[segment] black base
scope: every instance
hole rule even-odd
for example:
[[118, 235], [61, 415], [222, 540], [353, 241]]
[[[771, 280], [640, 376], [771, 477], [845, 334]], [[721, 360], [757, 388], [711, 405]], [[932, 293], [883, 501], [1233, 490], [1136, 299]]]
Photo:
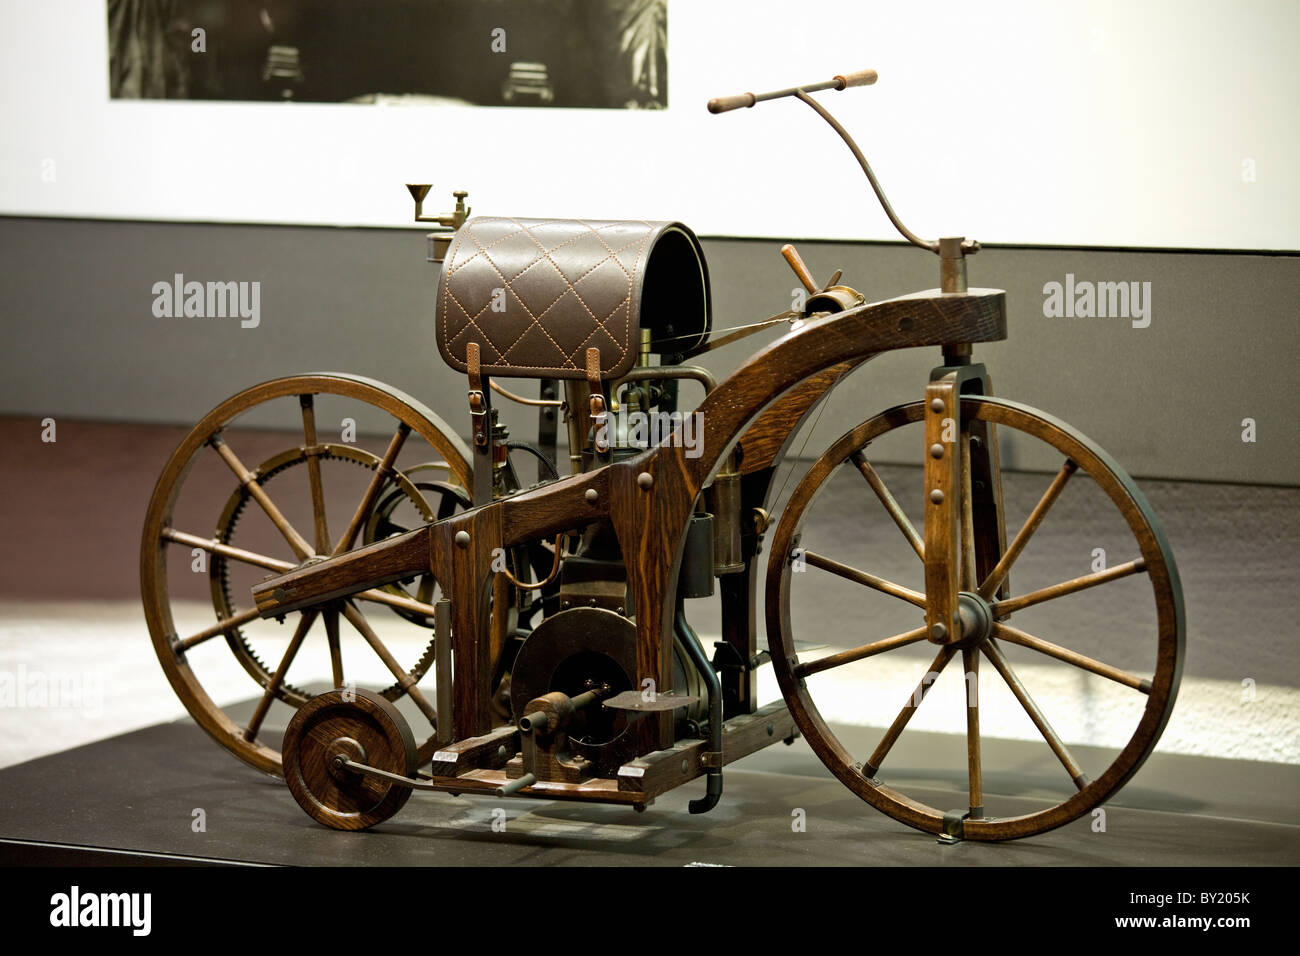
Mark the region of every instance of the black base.
[[[187, 720], [149, 728], [0, 770], [0, 863], [39, 865], [174, 865], [226, 863], [285, 865], [818, 865], [954, 865], [1251, 866], [1300, 864], [1300, 767], [1158, 754], [1106, 808], [1105, 831], [1095, 831], [1092, 815], [1039, 837], [997, 845], [968, 842], [947, 848], [872, 809], [831, 778], [803, 741], [762, 751], [726, 770], [726, 791], [718, 808], [705, 816], [690, 816], [686, 804], [704, 789], [700, 780], [659, 798], [646, 814], [611, 806], [417, 793], [395, 818], [369, 832], [347, 833], [323, 829], [301, 811], [281, 781], [244, 767]], [[1033, 795], [1058, 782], [1059, 769], [1044, 745], [986, 740], [986, 763], [1022, 768], [997, 791], [986, 790], [987, 812], [1020, 813], [1043, 805]], [[962, 773], [934, 773], [953, 739], [915, 732], [920, 745], [879, 775], [934, 806], [959, 806], [964, 798]], [[842, 740], [869, 749], [879, 730], [845, 731]], [[196, 833], [198, 810], [202, 810], [204, 829]], [[1088, 748], [1074, 748], [1083, 761]]]

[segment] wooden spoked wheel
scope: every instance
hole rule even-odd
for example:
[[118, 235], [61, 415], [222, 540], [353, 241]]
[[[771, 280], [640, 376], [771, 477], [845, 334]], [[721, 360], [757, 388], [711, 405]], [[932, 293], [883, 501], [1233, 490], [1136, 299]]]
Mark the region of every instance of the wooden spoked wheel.
[[[874, 807], [917, 829], [975, 840], [1004, 840], [1041, 833], [1076, 819], [1109, 798], [1136, 772], [1156, 744], [1174, 704], [1183, 657], [1184, 617], [1177, 571], [1159, 524], [1135, 483], [1102, 450], [1066, 424], [1020, 404], [994, 398], [962, 397], [958, 489], [972, 507], [963, 509], [959, 562], [963, 628], [956, 644], [933, 644], [926, 623], [923, 517], [929, 496], [920, 466], [882, 463], [918, 460], [924, 448], [921, 402], [890, 409], [847, 433], [813, 464], [792, 494], [773, 537], [766, 596], [770, 652], [783, 695], [809, 744], [836, 777]], [[1045, 742], [1040, 759], [1026, 763], [1024, 745], [1006, 746], [1004, 738]], [[1056, 473], [999, 470], [999, 445], [1004, 466], [1010, 457]], [[909, 794], [924, 790], [936, 803], [953, 793], [939, 808]], [[832, 643], [817, 653], [804, 646], [810, 640]], [[861, 531], [861, 539], [843, 534], [846, 523]]]
[[417, 750], [409, 724], [385, 698], [370, 691], [336, 689], [313, 698], [295, 713], [285, 732], [283, 756], [285, 779], [296, 801], [315, 821], [337, 830], [362, 830], [387, 820], [404, 806], [412, 793], [411, 788], [346, 769], [344, 759], [405, 777], [414, 777], [417, 765]]
[[[326, 372], [274, 380], [239, 393], [212, 410], [183, 440], [162, 471], [147, 511], [141, 550], [142, 599], [155, 650], [173, 689], [200, 726], [238, 758], [267, 773], [281, 774], [280, 746], [273, 709], [302, 707], [310, 697], [306, 685], [369, 688], [391, 701], [407, 696], [432, 727], [437, 710], [416, 683], [430, 668], [437, 582], [428, 574], [270, 620], [259, 618], [250, 589], [265, 578], [446, 516], [466, 505], [471, 473], [466, 445], [429, 409], [405, 394], [365, 378]], [[248, 697], [258, 698], [251, 717], [235, 720], [226, 710]], [[425, 480], [430, 462], [440, 462], [438, 481]], [[432, 750], [434, 735], [429, 731], [422, 750]]]

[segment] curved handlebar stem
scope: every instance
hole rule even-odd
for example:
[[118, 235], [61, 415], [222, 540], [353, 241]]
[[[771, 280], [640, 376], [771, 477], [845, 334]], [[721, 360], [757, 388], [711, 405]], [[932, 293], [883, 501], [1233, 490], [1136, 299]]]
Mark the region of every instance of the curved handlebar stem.
[[848, 132], [829, 112], [803, 90], [796, 90], [794, 95], [820, 115], [832, 128], [848, 146], [864, 172], [883, 209], [893, 225], [906, 240], [919, 247], [938, 254], [940, 250], [940, 244], [938, 240], [929, 241], [921, 239], [903, 224], [893, 209], [864, 155]]
[[978, 242], [966, 238], [945, 244], [938, 240], [923, 240], [905, 226], [894, 211], [864, 155], [848, 132], [829, 112], [808, 94], [828, 89], [843, 90], [851, 87], [875, 84], [878, 78], [877, 71], [869, 69], [835, 76], [831, 81], [760, 94], [746, 93], [711, 99], [706, 106], [710, 112], [716, 114], [740, 108], [749, 108], [759, 102], [789, 96], [798, 98], [820, 115], [844, 141], [858, 161], [883, 209], [893, 225], [908, 242], [939, 255], [945, 259], [974, 254], [980, 247]]

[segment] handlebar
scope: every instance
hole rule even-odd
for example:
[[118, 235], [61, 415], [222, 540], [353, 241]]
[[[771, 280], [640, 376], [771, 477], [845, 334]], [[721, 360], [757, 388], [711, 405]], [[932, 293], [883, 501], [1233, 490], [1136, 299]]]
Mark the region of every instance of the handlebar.
[[829, 89], [842, 90], [852, 87], [871, 85], [877, 81], [878, 75], [876, 70], [869, 69], [851, 73], [837, 75], [829, 81], [760, 94], [746, 93], [713, 98], [708, 101], [707, 108], [712, 113], [717, 114], [740, 108], [752, 107], [758, 102], [794, 95], [801, 91], [805, 93], [816, 92]]
[[[945, 292], [965, 292], [964, 257], [980, 251], [979, 242], [961, 237], [951, 237], [940, 240], [924, 240], [905, 226], [893, 209], [864, 155], [847, 131], [810, 93], [831, 89], [841, 91], [850, 87], [872, 85], [879, 79], [876, 71], [869, 69], [850, 73], [837, 75], [829, 81], [760, 94], [746, 93], [709, 99], [707, 107], [711, 113], [717, 114], [740, 108], [749, 108], [763, 101], [792, 96], [802, 101], [825, 120], [850, 149], [867, 178], [886, 215], [897, 230], [909, 243], [941, 256], [941, 286]], [[790, 246], [783, 253], [803, 285], [811, 292], [813, 284], [810, 275]]]

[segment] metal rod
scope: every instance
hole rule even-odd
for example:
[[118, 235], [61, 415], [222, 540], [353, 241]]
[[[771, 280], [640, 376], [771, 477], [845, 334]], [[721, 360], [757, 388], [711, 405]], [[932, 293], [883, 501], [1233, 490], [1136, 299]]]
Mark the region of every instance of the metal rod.
[[686, 619], [683, 600], [679, 597], [674, 622], [674, 630], [684, 648], [688, 653], [708, 690], [710, 750], [717, 754], [717, 765], [708, 768], [706, 779], [706, 793], [704, 797], [689, 802], [688, 809], [691, 814], [703, 814], [716, 806], [723, 792], [723, 782], [721, 765], [723, 746], [723, 697], [720, 681], [701, 644], [698, 637]]
[[532, 785], [537, 782], [537, 777], [532, 773], [525, 773], [524, 775], [496, 789], [496, 796], [508, 796], [516, 793]]
[[[807, 90], [816, 90], [812, 87], [792, 91], [795, 96], [810, 107], [824, 119], [849, 147], [868, 179], [888, 218], [903, 237], [916, 246], [938, 254], [940, 242], [923, 240], [905, 226], [894, 211], [865, 157], [846, 129], [823, 107], [815, 100], [807, 95]], [[790, 95], [787, 91], [780, 95]]]

